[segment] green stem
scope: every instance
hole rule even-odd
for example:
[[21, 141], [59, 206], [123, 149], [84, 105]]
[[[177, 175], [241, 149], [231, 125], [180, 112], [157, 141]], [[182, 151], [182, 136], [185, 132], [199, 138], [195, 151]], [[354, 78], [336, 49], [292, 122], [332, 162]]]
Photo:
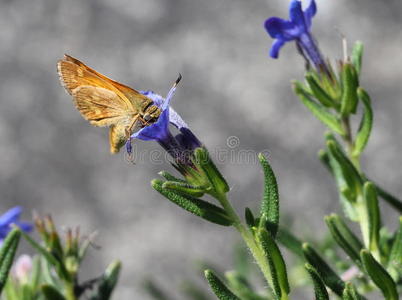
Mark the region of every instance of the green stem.
[[364, 244], [368, 250], [370, 245], [369, 226], [369, 222], [367, 213], [367, 209], [363, 197], [359, 195], [356, 202], [355, 206], [357, 211], [359, 215], [359, 222], [363, 239]]
[[75, 287], [73, 283], [71, 282], [67, 282], [66, 280], [65, 285], [65, 296], [66, 300], [77, 300], [75, 293]]
[[351, 161], [357, 170], [360, 172], [361, 167], [360, 164], [360, 155], [357, 156], [353, 155], [355, 144], [351, 131], [351, 129], [349, 117], [343, 117], [342, 120], [342, 125], [345, 131], [345, 135], [343, 136], [342, 137], [347, 147], [347, 153]]
[[[218, 193], [213, 195], [220, 203], [224, 209], [233, 221], [233, 226], [235, 227], [242, 237], [247, 246], [250, 250], [254, 258], [267, 282], [271, 289], [273, 285], [272, 280], [270, 267], [264, 253], [261, 249], [256, 242], [252, 233], [246, 228], [237, 214], [229, 202], [225, 193]], [[282, 294], [281, 299], [279, 300], [287, 300], [289, 299], [287, 294]]]

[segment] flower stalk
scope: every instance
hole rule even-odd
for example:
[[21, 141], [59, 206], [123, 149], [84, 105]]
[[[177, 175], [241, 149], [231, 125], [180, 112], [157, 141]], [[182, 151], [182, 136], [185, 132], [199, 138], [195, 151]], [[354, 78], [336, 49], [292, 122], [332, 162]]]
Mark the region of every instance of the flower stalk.
[[[240, 218], [235, 211], [227, 198], [226, 194], [223, 193], [214, 195], [216, 198], [233, 221], [233, 225], [240, 234], [243, 240], [251, 252], [265, 279], [267, 281], [268, 285], [272, 287], [272, 279], [270, 267], [266, 258], [260, 247], [257, 244], [253, 235], [244, 225]], [[284, 300], [288, 298], [282, 298]]]

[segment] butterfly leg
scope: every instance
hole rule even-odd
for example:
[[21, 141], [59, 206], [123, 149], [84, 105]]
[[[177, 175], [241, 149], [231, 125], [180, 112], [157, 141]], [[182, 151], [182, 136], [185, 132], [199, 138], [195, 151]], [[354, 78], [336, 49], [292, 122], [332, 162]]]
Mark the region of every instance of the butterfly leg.
[[129, 126], [126, 127], [125, 130], [127, 140], [128, 140], [132, 133], [132, 131], [134, 127], [136, 124], [136, 123], [140, 117], [139, 115], [136, 115], [133, 119]]
[[135, 164], [134, 153], [133, 155], [132, 145], [132, 141], [131, 135], [126, 142], [126, 160], [131, 163], [134, 164]]
[[135, 125], [139, 118], [139, 115], [136, 115], [133, 119], [129, 126], [128, 126], [125, 128], [126, 144], [127, 160], [132, 163], [134, 164], [134, 159], [132, 149], [132, 139], [131, 137], [132, 131]]
[[139, 117], [139, 119], [143, 125], [144, 127], [150, 125], [150, 123], [141, 117]]

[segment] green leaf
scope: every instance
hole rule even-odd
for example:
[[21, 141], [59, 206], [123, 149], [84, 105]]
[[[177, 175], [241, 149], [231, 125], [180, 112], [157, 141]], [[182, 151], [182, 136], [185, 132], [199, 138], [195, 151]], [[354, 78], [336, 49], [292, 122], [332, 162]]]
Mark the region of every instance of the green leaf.
[[362, 62], [362, 59], [364, 47], [362, 42], [361, 41], [357, 41], [354, 46], [353, 49], [351, 59], [352, 63], [354, 66], [358, 75], [359, 74], [361, 73]]
[[41, 287], [41, 290], [43, 294], [47, 300], [65, 300], [65, 297], [54, 287], [50, 285], [46, 284]]
[[310, 95], [306, 93], [299, 82], [294, 82], [294, 90], [296, 94], [300, 99], [305, 106], [311, 111], [314, 116], [322, 122], [329, 128], [340, 135], [344, 135], [345, 133], [337, 117], [332, 114], [327, 110], [323, 106], [312, 99], [311, 99]]
[[1, 299], [5, 298], [7, 300], [21, 300], [20, 294], [18, 290], [16, 288], [15, 283], [14, 283], [10, 280], [8, 280], [5, 285], [3, 290], [2, 295], [3, 296]]
[[229, 287], [236, 293], [240, 299], [245, 300], [266, 300], [266, 297], [263, 297], [259, 295], [253, 291], [251, 285], [244, 276], [242, 276], [237, 272], [235, 271], [225, 272], [225, 276], [228, 282]]
[[[328, 170], [335, 179], [337, 183], [339, 191], [340, 191], [339, 196], [342, 207], [346, 216], [350, 219], [354, 221], [359, 221], [359, 216], [357, 211], [349, 201], [347, 197], [350, 197], [350, 193], [349, 188], [344, 179], [342, 173], [342, 169], [338, 162], [333, 158], [331, 159], [327, 151], [321, 149], [318, 154], [320, 160]], [[329, 140], [335, 140], [336, 144], [337, 142], [335, 138]]]
[[285, 262], [279, 249], [274, 239], [269, 232], [265, 228], [261, 228], [258, 233], [257, 240], [261, 247], [268, 261], [270, 267], [272, 282], [272, 287], [278, 299], [280, 299], [284, 295], [288, 295], [290, 291], [287, 275]]
[[344, 283], [341, 279], [323, 259], [319, 255], [308, 243], [303, 243], [303, 250], [305, 258], [309, 264], [311, 264], [317, 271], [320, 276], [324, 282], [333, 292], [339, 296], [342, 296], [343, 291], [345, 287]]
[[61, 278], [66, 280], [70, 280], [70, 276], [64, 265], [61, 261], [57, 259], [42, 246], [39, 244], [34, 240], [27, 234], [22, 231], [21, 232], [21, 233], [25, 240], [35, 249], [47, 260], [50, 265], [54, 266], [57, 272]]
[[351, 63], [345, 63], [342, 67], [341, 75], [342, 85], [343, 91], [342, 89], [341, 108], [341, 115], [344, 117], [350, 114], [355, 114], [356, 112], [358, 102], [357, 89], [359, 84], [358, 81], [358, 77], [355, 69]]
[[275, 239], [278, 230], [279, 218], [279, 195], [277, 183], [274, 173], [268, 161], [264, 155], [261, 152], [258, 156], [264, 173], [264, 192], [263, 199], [261, 204], [260, 221], [259, 228], [266, 228]]
[[289, 231], [286, 229], [282, 227], [280, 227], [276, 239], [277, 241], [290, 251], [296, 255], [301, 258], [305, 258], [304, 257], [302, 246], [302, 242]]
[[346, 282], [346, 286], [343, 292], [342, 299], [343, 300], [362, 300], [362, 298], [357, 292], [353, 284], [348, 282], [347, 284]]
[[324, 90], [316, 79], [317, 78], [310, 73], [307, 73], [305, 77], [307, 81], [312, 92], [318, 101], [323, 105], [327, 107], [335, 107], [338, 105], [337, 104], [333, 98]]
[[306, 263], [305, 268], [308, 272], [313, 282], [314, 286], [315, 296], [316, 300], [329, 300], [329, 296], [326, 288], [324, 283], [322, 279], [314, 267], [310, 264]]
[[[380, 245], [381, 261], [383, 263], [389, 263], [390, 256], [393, 243], [396, 237], [396, 231], [395, 233], [391, 233], [388, 229], [387, 227], [382, 227], [380, 230], [379, 247]], [[402, 267], [401, 270], [402, 272]]]
[[373, 113], [371, 105], [371, 101], [369, 95], [362, 88], [358, 88], [357, 92], [359, 99], [363, 102], [364, 108], [363, 115], [359, 127], [355, 140], [355, 145], [354, 150], [352, 156], [359, 156], [363, 151], [366, 146], [370, 136], [372, 128], [373, 122]]
[[121, 262], [116, 260], [109, 265], [102, 276], [102, 277], [99, 283], [97, 293], [97, 300], [109, 300], [118, 280], [121, 268]]
[[29, 282], [31, 289], [36, 289], [36, 288], [39, 284], [42, 277], [42, 265], [41, 260], [39, 255], [36, 255], [32, 257], [32, 269], [30, 273], [29, 280]]
[[400, 216], [399, 219], [399, 228], [396, 234], [395, 239], [392, 245], [389, 261], [390, 267], [402, 274], [402, 216]]
[[245, 217], [246, 223], [249, 227], [250, 228], [254, 227], [255, 225], [256, 227], [255, 220], [254, 216], [250, 208], [246, 207], [245, 210]]
[[[55, 258], [59, 260], [62, 260], [64, 250], [63, 249], [58, 233], [57, 233], [55, 228], [52, 228], [50, 232], [49, 233], [49, 240], [45, 244], [46, 246]], [[52, 225], [53, 226], [54, 226], [53, 222]]]
[[368, 223], [368, 240], [365, 242], [371, 252], [378, 252], [379, 248], [379, 240], [380, 236], [379, 234], [381, 225], [380, 212], [379, 208], [377, 195], [376, 188], [373, 183], [369, 182], [364, 183], [363, 197], [365, 202], [367, 223]]
[[400, 213], [402, 213], [402, 201], [401, 201], [394, 196], [389, 193], [383, 189], [377, 184], [376, 183], [376, 187], [378, 195], [385, 201], [390, 205], [396, 209]]
[[14, 228], [9, 232], [4, 240], [0, 250], [0, 295], [8, 278], [8, 275], [13, 262], [13, 260], [17, 250], [21, 235], [21, 230]]
[[359, 240], [347, 226], [338, 215], [333, 214], [324, 218], [327, 225], [330, 230], [332, 236], [337, 243], [354, 262], [359, 266], [361, 266], [360, 256], [360, 252], [363, 247], [362, 243]]
[[361, 189], [362, 179], [359, 173], [354, 166], [342, 149], [339, 143], [334, 140], [328, 138], [327, 147], [329, 151], [330, 157], [332, 156], [338, 163], [341, 169], [343, 177], [346, 182], [350, 188], [354, 190], [357, 194]]
[[156, 179], [151, 182], [152, 187], [168, 199], [177, 205], [191, 213], [211, 222], [221, 225], [225, 226], [229, 226], [233, 223], [231, 219], [227, 216], [226, 212], [221, 208], [210, 203], [202, 200], [187, 196], [181, 195], [171, 190], [163, 188], [163, 181]]
[[177, 182], [173, 181], [167, 181], [163, 183], [162, 188], [167, 189], [169, 189], [181, 194], [188, 195], [194, 197], [202, 197], [206, 191], [206, 187], [200, 186], [194, 186], [188, 183]]
[[241, 300], [237, 296], [233, 294], [217, 276], [210, 270], [205, 270], [205, 276], [212, 290], [218, 298], [218, 299], [223, 300]]
[[329, 151], [330, 159], [330, 163], [333, 170], [334, 171], [334, 175], [338, 184], [339, 191], [350, 201], [354, 202], [361, 191], [362, 179], [359, 173], [340, 147], [337, 143], [331, 140], [327, 140], [327, 147]]
[[230, 189], [226, 181], [213, 162], [208, 153], [207, 149], [203, 148], [197, 148], [194, 152], [195, 160], [196, 164], [198, 164], [202, 169], [204, 171], [215, 191], [222, 194], [227, 193]]
[[38, 256], [40, 260], [41, 264], [41, 282], [54, 286], [60, 290], [64, 289], [63, 288], [63, 284], [60, 279], [58, 275], [54, 271], [55, 268], [43, 255], [39, 254]]
[[398, 300], [399, 298], [397, 291], [395, 282], [393, 280], [386, 270], [378, 263], [368, 250], [364, 249], [361, 252], [361, 259], [366, 270], [372, 280], [375, 284], [382, 292], [386, 300]]
[[188, 182], [184, 180], [176, 177], [169, 173], [170, 172], [164, 171], [160, 171], [158, 174], [164, 178], [168, 181], [172, 181], [184, 183], [186, 183]]
[[331, 64], [327, 64], [327, 69], [328, 67], [329, 74], [324, 76], [318, 72], [314, 71], [310, 71], [310, 74], [311, 73], [315, 76], [316, 80], [320, 82], [323, 89], [330, 95], [332, 99], [336, 99], [336, 102], [340, 102], [341, 94], [341, 84], [340, 80], [337, 80], [337, 74], [335, 73], [333, 68]]
[[332, 175], [332, 171], [333, 173], [330, 163], [330, 159], [327, 151], [326, 151], [322, 149], [318, 151], [318, 158]]

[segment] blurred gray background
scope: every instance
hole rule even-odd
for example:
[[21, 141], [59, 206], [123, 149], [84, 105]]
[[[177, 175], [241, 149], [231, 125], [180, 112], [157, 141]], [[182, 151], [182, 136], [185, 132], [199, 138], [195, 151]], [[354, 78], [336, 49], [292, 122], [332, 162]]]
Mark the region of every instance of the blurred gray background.
[[[325, 234], [323, 216], [339, 209], [335, 187], [331, 179], [316, 157], [316, 153], [323, 145], [324, 128], [301, 104], [291, 91], [289, 81], [303, 75], [303, 60], [297, 54], [293, 45], [285, 45], [278, 61], [267, 57], [271, 41], [261, 25], [268, 16], [287, 17], [288, 1], [275, 0], [267, 1], [214, 0], [197, 1], [135, 0], [63, 0], [0, 0], [0, 170], [1, 211], [19, 203], [25, 207], [25, 220], [33, 209], [42, 214], [51, 213], [59, 227], [80, 226], [83, 233], [99, 232], [97, 243], [103, 248], [91, 251], [85, 264], [84, 279], [99, 274], [112, 259], [119, 258], [125, 267], [114, 299], [147, 299], [140, 284], [144, 276], [152, 276], [165, 288], [179, 287], [184, 278], [198, 279], [193, 262], [203, 258], [226, 270], [232, 267], [232, 244], [239, 241], [234, 230], [209, 224], [177, 208], [151, 189], [149, 183], [161, 169], [173, 170], [167, 163], [161, 165], [143, 162], [133, 165], [126, 162], [123, 154], [113, 156], [109, 153], [108, 130], [91, 127], [81, 117], [59, 83], [55, 63], [65, 52], [76, 57], [107, 76], [138, 89], [152, 89], [164, 96], [180, 71], [184, 78], [173, 101], [173, 105], [209, 149], [232, 149], [226, 145], [228, 137], [236, 136], [240, 144], [233, 150], [270, 151], [270, 159], [279, 181], [283, 215], [299, 236], [312, 240]], [[354, 0], [318, 1], [318, 13], [313, 22], [313, 30], [325, 55], [342, 58], [340, 31], [351, 41], [362, 40], [366, 47], [362, 84], [372, 94], [375, 110], [375, 128], [363, 160], [364, 170], [394, 194], [402, 194], [401, 176], [402, 95], [402, 2], [398, 0], [378, 1]], [[257, 208], [261, 194], [262, 176], [259, 166], [252, 163], [228, 161], [220, 166], [232, 188], [231, 199], [240, 213], [246, 206]], [[147, 151], [160, 147], [155, 143], [138, 142], [138, 150]], [[396, 215], [384, 205], [386, 219], [396, 219]]]

